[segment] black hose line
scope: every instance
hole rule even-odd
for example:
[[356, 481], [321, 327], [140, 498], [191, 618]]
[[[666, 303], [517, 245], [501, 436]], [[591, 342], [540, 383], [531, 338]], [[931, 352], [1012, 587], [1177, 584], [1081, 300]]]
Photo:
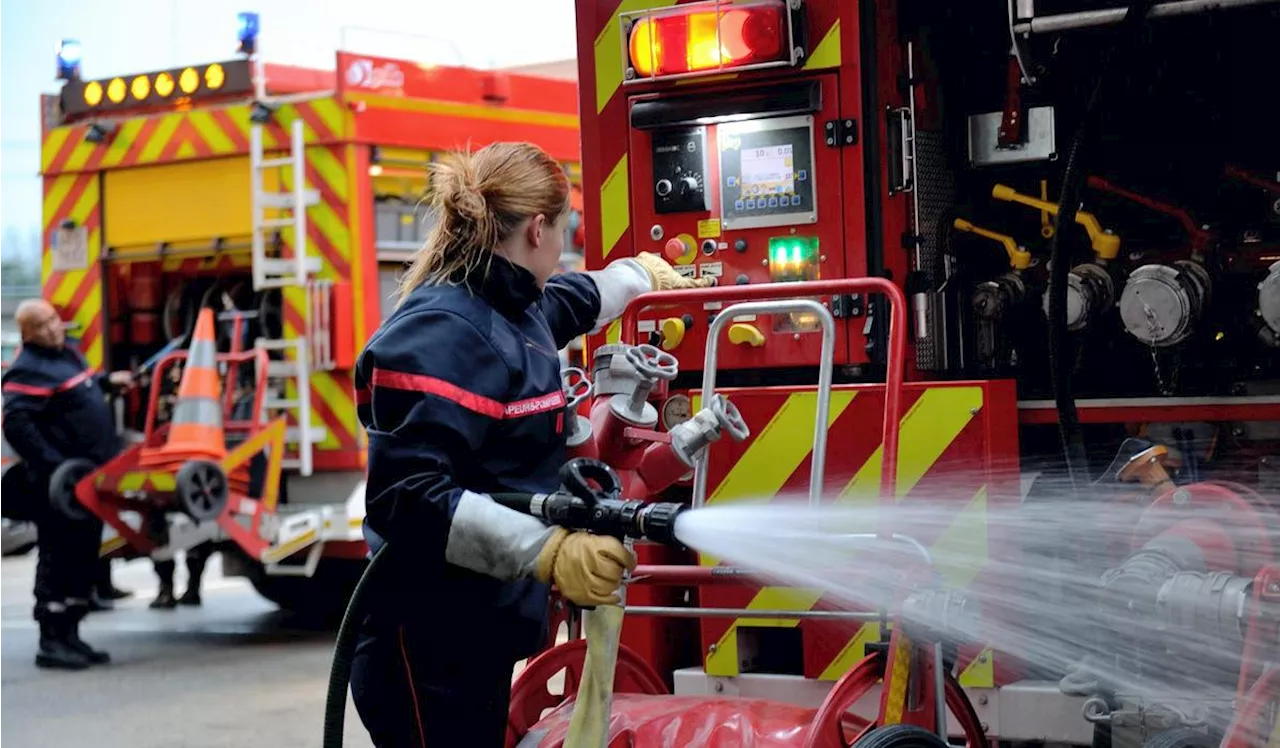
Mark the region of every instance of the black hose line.
[[1107, 54], [1081, 120], [1074, 134], [1066, 163], [1050, 249], [1048, 336], [1051, 372], [1063, 451], [1069, 476], [1077, 495], [1087, 489], [1089, 482], [1089, 469], [1086, 449], [1083, 441], [1071, 378], [1074, 357], [1066, 354], [1071, 341], [1066, 322], [1066, 290], [1071, 263], [1062, 237], [1070, 230], [1073, 237], [1079, 234], [1075, 220], [1087, 171], [1084, 167], [1087, 141], [1099, 115], [1102, 93], [1111, 76], [1124, 69], [1139, 45], [1141, 30], [1154, 0], [1139, 0], [1130, 6]]

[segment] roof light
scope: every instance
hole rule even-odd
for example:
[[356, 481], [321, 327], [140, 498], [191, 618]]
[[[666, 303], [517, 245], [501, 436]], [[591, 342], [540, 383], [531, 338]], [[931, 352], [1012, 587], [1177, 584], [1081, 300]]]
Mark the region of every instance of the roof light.
[[103, 98], [104, 92], [102, 84], [97, 81], [91, 81], [85, 86], [83, 95], [85, 103], [90, 107], [95, 107], [99, 105]]
[[259, 14], [252, 12], [239, 12], [237, 16], [237, 25], [238, 31], [237, 36], [239, 43], [237, 53], [252, 57], [256, 50], [256, 41], [259, 31]]
[[704, 74], [723, 70], [794, 64], [795, 59], [791, 20], [784, 0], [752, 0], [745, 2], [711, 1], [682, 5], [672, 10], [640, 14], [631, 27], [629, 37], [629, 77], [633, 80]]
[[130, 92], [135, 100], [141, 101], [147, 98], [150, 94], [151, 86], [149, 78], [145, 75], [139, 75], [134, 78], [130, 85]]
[[178, 82], [181, 90], [184, 94], [191, 94], [195, 92], [199, 85], [200, 74], [194, 68], [188, 67], [180, 73]]
[[206, 87], [211, 90], [219, 90], [225, 81], [225, 73], [221, 65], [215, 63], [210, 65], [206, 68], [204, 77]]
[[79, 40], [63, 39], [60, 44], [57, 53], [57, 80], [78, 81], [80, 77], [80, 66], [82, 58], [82, 50]]
[[111, 80], [108, 84], [106, 90], [109, 101], [113, 103], [118, 104], [124, 101], [126, 94], [126, 84], [122, 78], [117, 77]]
[[175, 86], [175, 82], [172, 75], [167, 72], [162, 72], [157, 75], [154, 83], [154, 90], [160, 97], [168, 97], [173, 93]]

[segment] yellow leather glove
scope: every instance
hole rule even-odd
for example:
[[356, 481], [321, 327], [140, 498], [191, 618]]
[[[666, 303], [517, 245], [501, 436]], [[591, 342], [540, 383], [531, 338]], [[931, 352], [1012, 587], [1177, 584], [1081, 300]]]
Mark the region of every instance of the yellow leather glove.
[[554, 582], [560, 593], [577, 605], [584, 606], [615, 604], [621, 599], [617, 593], [625, 571], [634, 569], [636, 562], [634, 555], [616, 538], [583, 532], [573, 532], [557, 527], [538, 555], [535, 575], [545, 583]]
[[653, 284], [653, 290], [658, 291], [675, 289], [698, 288], [712, 286], [714, 278], [687, 278], [678, 273], [662, 258], [654, 253], [642, 252], [633, 259], [642, 266], [649, 275]]

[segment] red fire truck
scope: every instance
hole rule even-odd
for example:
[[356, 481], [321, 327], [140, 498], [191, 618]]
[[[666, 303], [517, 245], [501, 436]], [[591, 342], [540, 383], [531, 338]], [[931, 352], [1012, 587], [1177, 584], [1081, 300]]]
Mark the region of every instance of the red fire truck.
[[[44, 100], [42, 155], [44, 214], [43, 292], [78, 333], [80, 349], [93, 367], [136, 370], [141, 384], [120, 403], [122, 427], [133, 443], [122, 458], [64, 485], [59, 499], [68, 512], [92, 510], [108, 525], [104, 553], [160, 556], [211, 540], [223, 544], [226, 572], [246, 575], [263, 595], [291, 609], [338, 610], [363, 566], [367, 549], [361, 537], [365, 437], [357, 421], [351, 371], [355, 355], [388, 309], [398, 273], [429, 230], [432, 218], [420, 205], [434, 153], [501, 140], [530, 140], [562, 162], [575, 185], [581, 180], [575, 82], [505, 71], [464, 69], [339, 51], [332, 71], [263, 63], [254, 51], [256, 17], [242, 21], [242, 55], [219, 62], [96, 79], [81, 78], [75, 43], [64, 43], [62, 91]], [[226, 490], [202, 507], [191, 504], [178, 474], [141, 467], [137, 452], [163, 440], [186, 342], [200, 308], [217, 310], [228, 447], [237, 447], [222, 464], [223, 478], [265, 457], [265, 476], [251, 496]], [[582, 227], [578, 222], [572, 243], [581, 257]]]
[[[1027, 642], [918, 631], [815, 590], [776, 585], [702, 555], [637, 541], [640, 564], [628, 589], [609, 745], [944, 746], [947, 739], [1018, 745], [1258, 746], [1277, 737], [1275, 509], [1280, 317], [1280, 158], [1272, 110], [1278, 6], [1263, 2], [1150, 2], [1112, 8], [1101, 2], [915, 3], [896, 0], [579, 0], [577, 13], [588, 268], [643, 251], [661, 252], [685, 274], [718, 279], [715, 289], [647, 295], [586, 349], [591, 387], [570, 376], [587, 424], [570, 443], [616, 468], [626, 498], [717, 506], [803, 497], [848, 506], [888, 506], [873, 536], [914, 545], [927, 570], [906, 608], [954, 622], [966, 616], [965, 589], [999, 599], [1000, 571], [1047, 558], [1034, 532], [1011, 531], [1010, 517], [1100, 517], [1089, 533], [1051, 539], [1069, 578], [1097, 591], [1079, 602], [1111, 623], [1088, 637], [1044, 641], [1052, 667]], [[546, 685], [565, 666], [578, 683], [586, 648], [575, 640], [531, 661], [514, 687], [509, 745], [562, 745], [572, 711]], [[1071, 604], [1047, 584], [980, 616], [1029, 618]], [[664, 453], [706, 425], [706, 406], [730, 434], [671, 470]], [[1135, 677], [1121, 685], [1072, 669], [1093, 656]], [[1207, 673], [1198, 654], [1220, 647], [1229, 663]], [[927, 527], [905, 521], [912, 507], [932, 507]], [[1133, 630], [1160, 632], [1136, 642]]]

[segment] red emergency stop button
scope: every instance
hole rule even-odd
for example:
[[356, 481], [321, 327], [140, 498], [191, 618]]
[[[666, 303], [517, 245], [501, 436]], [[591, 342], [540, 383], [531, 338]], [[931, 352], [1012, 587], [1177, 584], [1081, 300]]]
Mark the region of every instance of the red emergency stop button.
[[678, 263], [683, 259], [691, 256], [694, 251], [694, 246], [691, 239], [687, 238], [683, 236], [674, 237], [667, 241], [664, 248], [664, 253], [667, 260], [671, 263]]

